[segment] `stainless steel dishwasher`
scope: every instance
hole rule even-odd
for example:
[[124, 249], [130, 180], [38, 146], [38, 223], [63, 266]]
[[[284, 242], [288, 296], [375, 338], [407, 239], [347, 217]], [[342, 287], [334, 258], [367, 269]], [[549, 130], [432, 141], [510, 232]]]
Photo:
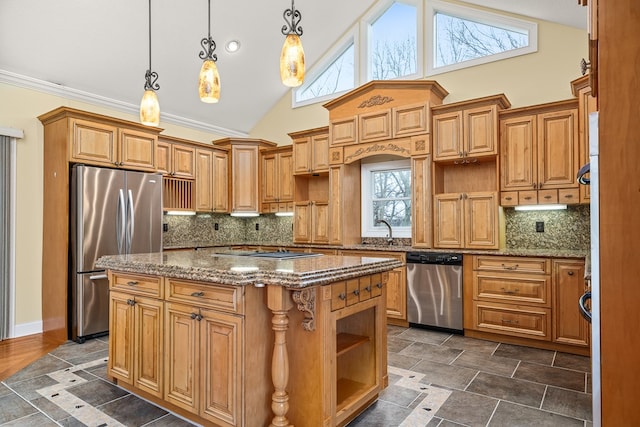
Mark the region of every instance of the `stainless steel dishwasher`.
[[463, 323], [462, 254], [455, 253], [409, 252], [407, 256], [407, 278], [408, 294], [407, 299], [408, 319], [409, 325], [444, 330], [450, 332], [463, 333]]

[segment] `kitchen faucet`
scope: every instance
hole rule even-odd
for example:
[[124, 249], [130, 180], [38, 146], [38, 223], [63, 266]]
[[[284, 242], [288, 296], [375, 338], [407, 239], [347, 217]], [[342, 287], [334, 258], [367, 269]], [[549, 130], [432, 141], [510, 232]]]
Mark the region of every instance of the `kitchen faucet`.
[[387, 241], [389, 245], [392, 245], [393, 243], [392, 228], [388, 221], [380, 219], [379, 219], [375, 221], [375, 225], [382, 223], [383, 224], [388, 228], [388, 236]]

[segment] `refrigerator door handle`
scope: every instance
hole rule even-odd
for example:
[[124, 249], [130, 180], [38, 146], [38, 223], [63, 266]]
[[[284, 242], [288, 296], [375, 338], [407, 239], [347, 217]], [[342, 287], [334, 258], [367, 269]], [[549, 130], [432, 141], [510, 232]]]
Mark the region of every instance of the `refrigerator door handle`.
[[89, 276], [89, 279], [93, 281], [93, 280], [97, 280], [106, 279], [109, 277], [105, 274], [101, 274], [97, 275], [93, 275]]
[[123, 254], [124, 250], [123, 246], [125, 243], [125, 224], [124, 220], [126, 215], [125, 210], [125, 201], [123, 189], [119, 189], [118, 202], [116, 222], [116, 237], [118, 250], [118, 254]]
[[127, 254], [131, 253], [131, 248], [135, 227], [135, 223], [134, 206], [132, 192], [130, 188], [128, 191], [128, 209], [127, 232]]

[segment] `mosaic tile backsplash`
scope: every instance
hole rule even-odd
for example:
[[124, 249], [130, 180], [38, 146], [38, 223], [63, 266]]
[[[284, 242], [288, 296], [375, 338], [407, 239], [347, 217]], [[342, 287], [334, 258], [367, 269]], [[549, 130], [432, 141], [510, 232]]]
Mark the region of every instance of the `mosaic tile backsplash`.
[[[253, 218], [244, 218], [232, 217], [227, 214], [207, 214], [192, 216], [164, 216], [164, 223], [168, 225], [168, 231], [163, 234], [163, 247], [188, 247], [238, 243], [291, 245], [293, 241], [293, 217], [278, 217], [272, 214], [263, 215]], [[589, 205], [570, 206], [567, 210], [555, 211], [516, 211], [512, 208], [504, 209], [506, 229], [506, 249], [567, 249], [590, 250], [590, 216]], [[536, 232], [536, 222], [544, 222], [544, 233]], [[410, 239], [397, 239], [396, 244], [410, 245]], [[218, 223], [218, 231], [214, 228]]]
[[[590, 250], [590, 210], [588, 205], [569, 206], [567, 210], [547, 211], [517, 211], [512, 208], [504, 208], [506, 228], [506, 247], [513, 249], [567, 249]], [[536, 222], [544, 222], [544, 232], [536, 232]]]

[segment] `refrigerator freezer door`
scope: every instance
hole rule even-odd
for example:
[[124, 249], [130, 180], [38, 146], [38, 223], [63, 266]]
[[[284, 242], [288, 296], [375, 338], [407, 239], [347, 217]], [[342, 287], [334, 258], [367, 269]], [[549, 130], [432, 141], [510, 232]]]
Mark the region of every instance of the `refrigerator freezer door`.
[[137, 253], [160, 252], [162, 245], [162, 175], [129, 171], [126, 178], [127, 182], [126, 198], [127, 202], [127, 253]]
[[[118, 229], [118, 215], [122, 208], [119, 199], [120, 190], [125, 188], [125, 175], [123, 171], [84, 166], [76, 166], [73, 173], [72, 216], [72, 236], [71, 240], [73, 261], [72, 271], [77, 272], [95, 271], [95, 262], [100, 256], [118, 254], [118, 239], [124, 237], [122, 228]], [[124, 223], [122, 218], [120, 224]]]
[[76, 281], [77, 303], [75, 309], [76, 310], [74, 322], [77, 326], [77, 332], [73, 338], [90, 336], [107, 332], [109, 328], [109, 284], [105, 271], [76, 275]]

